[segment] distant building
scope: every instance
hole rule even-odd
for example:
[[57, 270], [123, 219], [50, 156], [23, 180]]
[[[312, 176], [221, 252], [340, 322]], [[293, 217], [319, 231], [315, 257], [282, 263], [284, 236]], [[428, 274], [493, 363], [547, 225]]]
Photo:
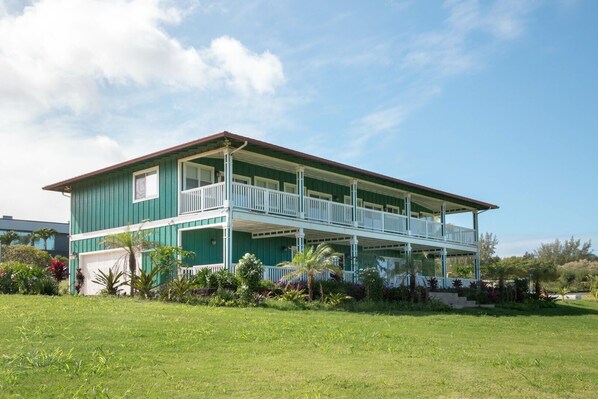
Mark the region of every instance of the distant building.
[[[12, 243], [30, 245], [30, 236], [33, 231], [43, 228], [51, 228], [57, 231], [57, 234], [47, 240], [47, 251], [54, 256], [57, 255], [68, 256], [69, 252], [69, 223], [65, 223], [38, 221], [15, 219], [11, 216], [4, 215], [0, 220], [0, 235], [12, 230], [19, 235], [19, 240]], [[34, 243], [35, 248], [44, 249], [44, 241], [38, 238]]]

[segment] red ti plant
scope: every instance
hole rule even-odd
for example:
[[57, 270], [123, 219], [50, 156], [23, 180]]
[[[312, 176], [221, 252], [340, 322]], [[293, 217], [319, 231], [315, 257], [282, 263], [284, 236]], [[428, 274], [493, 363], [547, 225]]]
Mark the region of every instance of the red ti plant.
[[59, 282], [65, 279], [68, 275], [68, 269], [66, 265], [66, 262], [58, 260], [59, 259], [53, 259], [51, 264], [48, 269], [49, 270], [56, 281]]

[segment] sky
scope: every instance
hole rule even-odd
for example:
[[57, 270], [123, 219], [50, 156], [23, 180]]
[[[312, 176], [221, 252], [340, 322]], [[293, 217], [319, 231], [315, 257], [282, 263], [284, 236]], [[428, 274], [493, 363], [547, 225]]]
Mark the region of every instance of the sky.
[[0, 0], [0, 214], [22, 219], [69, 221], [69, 201], [58, 193], [41, 191], [42, 186], [125, 160], [225, 130], [501, 206], [480, 215], [480, 230], [497, 234], [499, 256], [521, 255], [555, 239], [573, 236], [598, 244], [598, 2], [589, 0], [503, 1], [264, 1], [50, 0], [30, 1]]

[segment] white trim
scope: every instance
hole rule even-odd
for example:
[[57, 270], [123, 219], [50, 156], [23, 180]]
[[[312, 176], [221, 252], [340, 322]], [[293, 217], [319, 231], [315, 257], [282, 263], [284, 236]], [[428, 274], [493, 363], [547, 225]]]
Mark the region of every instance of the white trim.
[[328, 201], [332, 201], [333, 199], [333, 195], [328, 193], [319, 192], [314, 190], [311, 190], [307, 189], [307, 197], [309, 197], [313, 198], [315, 197], [311, 197], [311, 194], [317, 195], [319, 197], [316, 199], [323, 199], [320, 197], [325, 197]]
[[[272, 183], [276, 184], [276, 190], [274, 191], [279, 191], [280, 185], [279, 181], [271, 179], [258, 176], [254, 176], [254, 186], [258, 187], [262, 187], [260, 186], [258, 186], [258, 182]], [[265, 187], [263, 188], [267, 188], [269, 187]]]
[[[381, 211], [385, 210], [384, 209], [383, 205], [378, 204], [369, 202], [364, 202], [363, 205], [364, 208], [367, 209]], [[369, 205], [369, 209], [368, 207]]]
[[[136, 203], [148, 200], [159, 198], [160, 188], [160, 180], [159, 165], [157, 165], [143, 170], [137, 171], [132, 173], [132, 195], [133, 203]], [[135, 181], [136, 177], [143, 174], [147, 174], [152, 172], [155, 171], [157, 180], [157, 191], [156, 195], [150, 197], [146, 197], [138, 199], [136, 199], [136, 185]]]
[[205, 152], [179, 159], [178, 162], [181, 163], [188, 162], [195, 159], [202, 158], [212, 155], [222, 153], [224, 149], [223, 147], [217, 149]]
[[[287, 193], [298, 194], [297, 191], [297, 184], [293, 183], [284, 182], [283, 187], [283, 191]], [[287, 191], [287, 187], [291, 187], [294, 189], [291, 191]]]
[[[145, 230], [162, 227], [169, 225], [174, 225], [182, 223], [198, 221], [226, 215], [220, 209], [204, 212], [196, 214], [187, 214], [171, 218], [164, 219], [131, 225], [128, 227], [132, 230], [137, 230], [142, 226], [143, 226], [142, 230]], [[128, 226], [119, 227], [84, 233], [76, 234], [70, 237], [70, 242], [94, 238], [102, 237], [113, 234], [124, 232]], [[217, 226], [222, 223], [215, 223], [207, 226]]]
[[[401, 214], [401, 210], [399, 206], [392, 205], [388, 205], [387, 203], [386, 208], [386, 212], [389, 213], [400, 215]], [[388, 211], [390, 210], [396, 210], [396, 212]]]
[[233, 174], [233, 183], [235, 179], [242, 180], [246, 181], [244, 182], [238, 182], [236, 183], [251, 185], [251, 181], [252, 181], [251, 177], [247, 176], [240, 175], [236, 174]]

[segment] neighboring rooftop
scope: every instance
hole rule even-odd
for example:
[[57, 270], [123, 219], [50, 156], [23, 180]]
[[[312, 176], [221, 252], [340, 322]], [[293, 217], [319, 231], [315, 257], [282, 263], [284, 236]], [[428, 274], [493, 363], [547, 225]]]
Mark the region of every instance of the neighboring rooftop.
[[51, 222], [30, 220], [14, 219], [12, 216], [4, 215], [0, 219], [0, 230], [5, 231], [11, 231], [30, 232], [42, 228], [51, 228], [55, 230], [61, 234], [69, 234], [69, 223]]
[[247, 141], [247, 150], [282, 158], [304, 165], [323, 168], [359, 179], [367, 179], [389, 187], [397, 188], [407, 191], [457, 203], [480, 210], [498, 209], [497, 205], [492, 204], [446, 192], [365, 170], [276, 145], [224, 131], [219, 133], [182, 144], [136, 158], [82, 175], [43, 187], [44, 190], [67, 192], [71, 190], [73, 185], [80, 181], [105, 173], [146, 161], [152, 160], [163, 156], [185, 151], [197, 147], [207, 151], [223, 145], [225, 140], [230, 141], [233, 146], [240, 146]]

